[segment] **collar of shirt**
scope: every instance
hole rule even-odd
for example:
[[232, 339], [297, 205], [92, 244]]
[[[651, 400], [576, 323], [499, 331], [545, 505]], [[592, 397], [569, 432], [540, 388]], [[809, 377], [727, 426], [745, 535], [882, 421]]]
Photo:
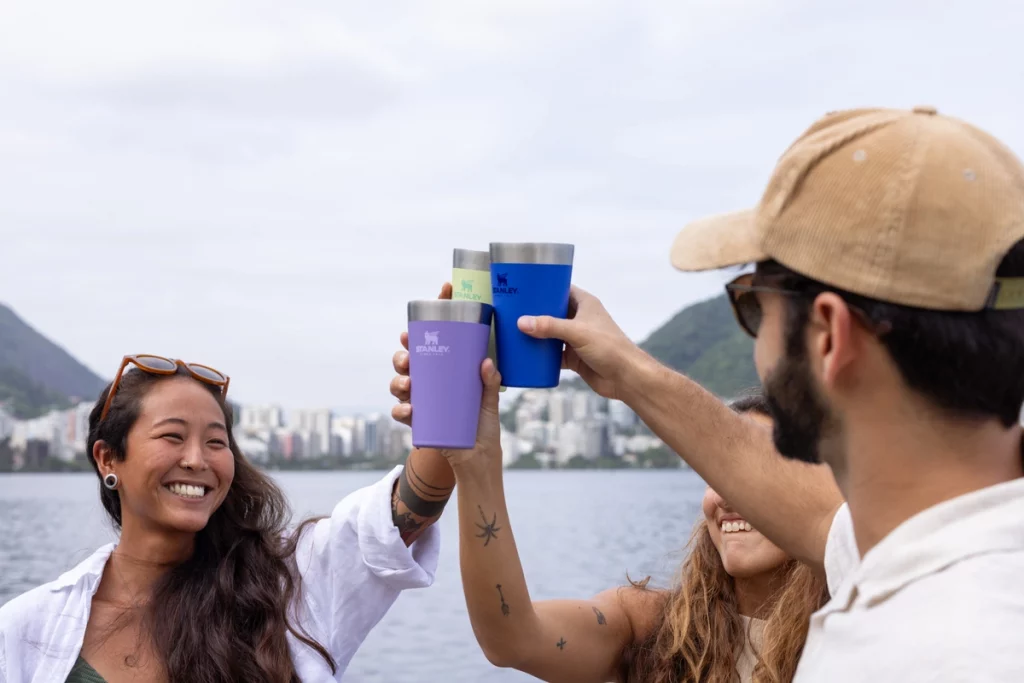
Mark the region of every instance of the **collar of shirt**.
[[83, 582], [87, 584], [84, 592], [91, 598], [95, 593], [105, 565], [117, 544], [111, 543], [98, 549], [87, 559], [64, 573], [48, 585], [51, 592], [57, 592], [77, 585]]
[[853, 575], [821, 611], [820, 616], [861, 606], [868, 607], [889, 597], [907, 585], [974, 556], [1024, 549], [1024, 479], [1017, 479], [966, 494], [931, 507], [906, 520], [867, 553]]

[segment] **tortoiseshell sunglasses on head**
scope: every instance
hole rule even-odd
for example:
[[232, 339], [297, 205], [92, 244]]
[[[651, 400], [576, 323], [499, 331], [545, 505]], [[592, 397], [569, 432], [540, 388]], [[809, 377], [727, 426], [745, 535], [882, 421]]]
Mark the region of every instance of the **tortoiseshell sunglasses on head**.
[[109, 412], [113, 398], [119, 386], [123, 374], [129, 363], [134, 364], [138, 369], [151, 374], [162, 375], [172, 375], [176, 373], [178, 367], [184, 367], [195, 380], [221, 388], [222, 395], [226, 395], [230, 381], [228, 376], [215, 369], [205, 365], [193, 363], [188, 363], [178, 360], [150, 354], [136, 354], [124, 356], [106, 399], [99, 421], [103, 422]]

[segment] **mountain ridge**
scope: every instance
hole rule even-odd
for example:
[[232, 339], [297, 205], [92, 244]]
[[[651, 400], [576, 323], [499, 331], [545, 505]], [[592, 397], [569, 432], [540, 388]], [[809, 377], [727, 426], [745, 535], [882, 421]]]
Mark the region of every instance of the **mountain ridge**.
[[102, 390], [106, 382], [74, 357], [65, 349], [52, 341], [18, 316], [10, 306], [0, 303], [0, 405], [5, 404], [12, 415], [22, 419], [36, 416], [51, 408], [61, 408], [69, 406], [73, 399], [94, 399]]

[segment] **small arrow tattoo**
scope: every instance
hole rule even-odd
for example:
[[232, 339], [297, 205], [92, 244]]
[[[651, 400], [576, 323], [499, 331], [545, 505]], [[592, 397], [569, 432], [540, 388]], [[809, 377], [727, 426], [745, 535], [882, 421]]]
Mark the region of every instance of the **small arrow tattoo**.
[[496, 587], [499, 593], [501, 601], [501, 611], [503, 615], [507, 617], [509, 615], [510, 609], [509, 605], [505, 602], [501, 588], [502, 588], [500, 584], [497, 584]]

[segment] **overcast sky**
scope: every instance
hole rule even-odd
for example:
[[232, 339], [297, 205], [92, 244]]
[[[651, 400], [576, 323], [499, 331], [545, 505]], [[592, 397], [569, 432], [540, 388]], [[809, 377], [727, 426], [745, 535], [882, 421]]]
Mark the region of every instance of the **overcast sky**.
[[668, 249], [677, 229], [691, 218], [756, 203], [776, 158], [795, 136], [826, 111], [853, 106], [929, 104], [978, 124], [1024, 153], [1024, 2], [721, 0], [492, 0], [380, 2], [177, 2], [3, 0], [0, 4], [0, 300], [105, 378], [126, 352], [154, 352], [210, 364], [231, 374], [234, 399], [296, 407], [387, 408], [390, 365], [409, 299], [433, 297], [449, 272], [452, 247], [485, 248], [489, 241], [568, 241], [577, 245], [574, 281], [600, 296], [628, 333], [641, 339], [684, 305], [718, 292], [723, 276], [678, 274], [668, 265]]

